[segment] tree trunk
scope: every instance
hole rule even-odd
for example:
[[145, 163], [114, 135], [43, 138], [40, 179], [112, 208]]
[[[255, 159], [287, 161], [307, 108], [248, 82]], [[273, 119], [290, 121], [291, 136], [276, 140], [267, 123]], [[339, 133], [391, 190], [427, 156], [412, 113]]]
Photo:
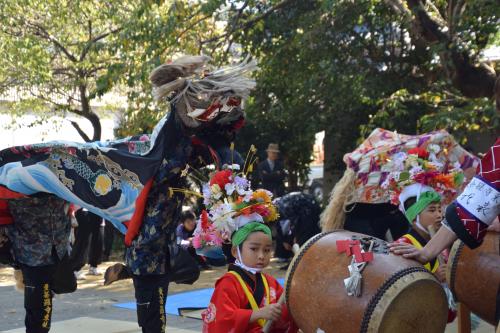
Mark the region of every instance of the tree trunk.
[[328, 203], [331, 191], [336, 183], [340, 178], [345, 167], [342, 158], [343, 155], [338, 135], [338, 131], [332, 126], [325, 129], [324, 148], [323, 194], [323, 203], [325, 207]]
[[[292, 171], [288, 173], [288, 191], [290, 192], [299, 190], [298, 189], [298, 178], [297, 173], [296, 171]], [[288, 170], [290, 170], [289, 168]]]
[[344, 155], [354, 150], [357, 146], [357, 141], [361, 135], [360, 130], [360, 125], [368, 121], [368, 114], [367, 110], [363, 108], [362, 110], [358, 109], [346, 109], [341, 114], [337, 114], [335, 118], [330, 120], [330, 123], [325, 130], [324, 147], [324, 170], [323, 183], [324, 203], [327, 204], [329, 199], [330, 193], [338, 180], [343, 176], [346, 166], [343, 160]]
[[82, 111], [82, 116], [90, 121], [94, 130], [93, 135], [91, 140], [88, 139], [90, 138], [86, 135], [82, 135], [83, 131], [78, 127], [73, 124], [73, 125], [85, 141], [89, 142], [89, 141], [97, 141], [101, 139], [102, 127], [98, 115], [93, 112], [90, 106], [90, 102], [87, 93], [87, 89], [86, 85], [82, 84], [79, 86]]
[[[441, 58], [443, 65], [447, 67], [453, 86], [459, 90], [465, 97], [472, 98], [477, 98], [484, 97], [491, 98], [495, 97], [495, 83], [497, 80], [497, 74], [494, 69], [485, 63], [477, 63], [472, 60], [466, 48], [465, 51], [460, 50], [455, 39], [444, 31], [450, 31], [449, 27], [446, 27], [430, 15], [424, 8], [422, 0], [407, 0], [408, 7], [412, 12], [410, 25], [418, 28], [416, 29], [410, 29], [414, 38], [424, 41], [428, 44], [440, 43], [444, 46], [444, 50], [441, 54]], [[497, 101], [497, 110], [500, 110], [500, 103]], [[496, 100], [500, 98], [497, 93]]]

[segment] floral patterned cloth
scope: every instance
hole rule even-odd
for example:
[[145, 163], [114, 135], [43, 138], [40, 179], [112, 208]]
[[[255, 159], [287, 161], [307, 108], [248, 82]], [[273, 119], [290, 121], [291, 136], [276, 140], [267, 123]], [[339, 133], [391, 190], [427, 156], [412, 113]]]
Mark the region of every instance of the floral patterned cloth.
[[458, 144], [450, 134], [443, 130], [419, 135], [405, 135], [379, 128], [374, 130], [366, 140], [354, 151], [344, 156], [344, 161], [348, 167], [355, 171], [356, 175], [355, 186], [355, 190], [353, 202], [374, 203], [382, 203], [390, 201], [390, 193], [381, 186], [386, 180], [390, 173], [394, 171], [395, 163], [391, 163], [391, 157], [401, 152], [406, 152], [412, 149], [418, 148], [423, 150], [432, 151], [431, 147], [434, 145], [440, 148], [435, 157], [443, 163], [447, 163], [455, 165], [465, 171], [478, 165], [479, 160], [473, 155], [469, 153]]

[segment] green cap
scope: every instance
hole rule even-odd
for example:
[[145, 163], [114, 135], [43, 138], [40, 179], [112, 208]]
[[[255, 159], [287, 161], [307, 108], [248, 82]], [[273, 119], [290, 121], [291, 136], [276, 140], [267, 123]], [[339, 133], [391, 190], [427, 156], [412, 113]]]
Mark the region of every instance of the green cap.
[[243, 243], [246, 239], [251, 233], [259, 231], [264, 233], [269, 236], [270, 239], [272, 237], [271, 230], [268, 226], [262, 223], [258, 222], [251, 222], [246, 224], [242, 227], [233, 233], [232, 240], [233, 245], [238, 246]]
[[432, 203], [441, 201], [441, 196], [437, 192], [433, 191], [426, 191], [421, 194], [416, 202], [410, 207], [406, 211], [405, 216], [411, 224], [415, 219], [424, 209]]

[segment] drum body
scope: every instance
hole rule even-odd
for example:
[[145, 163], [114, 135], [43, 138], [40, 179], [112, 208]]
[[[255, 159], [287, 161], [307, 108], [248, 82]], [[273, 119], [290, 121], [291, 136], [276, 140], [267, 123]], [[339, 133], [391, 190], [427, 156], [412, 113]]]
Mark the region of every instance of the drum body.
[[488, 232], [481, 246], [472, 250], [459, 240], [455, 242], [450, 253], [447, 269], [447, 279], [449, 282], [450, 288], [458, 302], [465, 304], [471, 311], [490, 324], [495, 325], [495, 313], [499, 305], [497, 303], [500, 299], [500, 233], [494, 232]]
[[337, 332], [343, 333], [358, 332], [404, 333], [411, 332], [441, 333], [445, 330], [448, 308], [445, 294], [439, 282], [418, 263], [389, 253], [384, 241], [373, 238], [377, 244], [374, 249], [374, 258], [362, 272], [362, 292], [360, 297], [348, 296], [343, 280], [349, 276], [348, 267], [352, 258], [337, 251], [336, 241], [350, 239], [368, 239], [366, 235], [340, 230], [313, 236], [301, 249], [290, 265], [285, 283], [287, 304], [294, 319], [304, 333], [314, 333], [323, 331], [328, 333]]

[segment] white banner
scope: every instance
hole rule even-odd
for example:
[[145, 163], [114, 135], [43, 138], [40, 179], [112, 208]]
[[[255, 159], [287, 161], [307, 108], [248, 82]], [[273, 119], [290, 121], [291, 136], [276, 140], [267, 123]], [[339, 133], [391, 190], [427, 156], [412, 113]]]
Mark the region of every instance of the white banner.
[[457, 199], [458, 204], [461, 206], [477, 219], [486, 224], [490, 225], [500, 212], [500, 193], [493, 185], [488, 183], [482, 179], [474, 177]]

